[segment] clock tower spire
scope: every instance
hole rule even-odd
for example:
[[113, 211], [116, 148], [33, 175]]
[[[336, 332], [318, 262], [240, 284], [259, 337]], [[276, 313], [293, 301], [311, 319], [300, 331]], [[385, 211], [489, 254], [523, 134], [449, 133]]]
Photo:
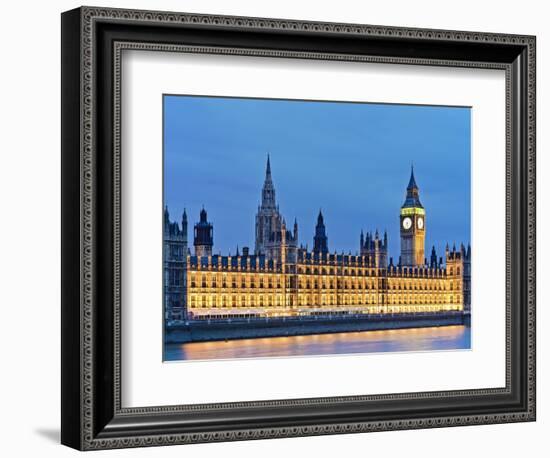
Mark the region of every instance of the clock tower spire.
[[419, 196], [419, 189], [416, 183], [413, 166], [411, 164], [411, 174], [407, 188], [405, 201], [400, 210], [401, 259], [402, 266], [421, 266], [425, 264], [425, 256], [424, 252], [425, 242], [425, 210], [420, 201]]

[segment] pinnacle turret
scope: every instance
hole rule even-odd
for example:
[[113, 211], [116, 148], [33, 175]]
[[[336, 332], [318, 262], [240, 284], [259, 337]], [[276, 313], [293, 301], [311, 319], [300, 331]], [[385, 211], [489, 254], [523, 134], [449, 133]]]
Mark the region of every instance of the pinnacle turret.
[[275, 189], [274, 186], [271, 173], [270, 158], [268, 153], [266, 167], [265, 178], [262, 190], [262, 200], [260, 208], [267, 209], [276, 209]]
[[418, 187], [415, 180], [414, 173], [414, 168], [412, 164], [411, 165], [411, 173], [409, 183], [407, 187], [407, 190], [417, 189], [418, 191]]
[[406, 198], [402, 208], [423, 208], [419, 198], [419, 189], [415, 179], [413, 166], [411, 164], [411, 173], [408, 186], [407, 187]]
[[323, 225], [324, 223], [324, 218], [322, 212], [322, 211], [320, 208], [318, 215], [317, 221], [317, 225]]
[[317, 220], [317, 224], [315, 230], [314, 241], [314, 245], [313, 252], [328, 253], [328, 238], [326, 234], [326, 228], [324, 223], [324, 219], [320, 208]]

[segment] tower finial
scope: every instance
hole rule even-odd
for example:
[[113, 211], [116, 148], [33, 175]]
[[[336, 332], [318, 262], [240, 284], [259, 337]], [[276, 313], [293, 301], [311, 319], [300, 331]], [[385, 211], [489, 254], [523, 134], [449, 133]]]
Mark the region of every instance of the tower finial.
[[200, 212], [200, 222], [206, 223], [207, 221], [207, 213], [203, 204], [203, 206]]
[[412, 162], [411, 163], [411, 171], [410, 180], [407, 188], [408, 190], [417, 189], [418, 187], [415, 180], [414, 173], [414, 166]]
[[419, 198], [419, 189], [415, 179], [413, 163], [411, 161], [411, 166], [410, 179], [406, 191], [406, 196], [405, 201], [402, 208], [423, 208]]
[[267, 158], [266, 173], [266, 177], [271, 175], [270, 159], [270, 155], [271, 154], [267, 153]]
[[320, 207], [315, 229], [314, 242], [314, 247], [312, 251], [325, 254], [329, 252], [328, 247], [328, 238], [326, 232], [326, 228], [324, 224], [324, 220], [321, 209]]

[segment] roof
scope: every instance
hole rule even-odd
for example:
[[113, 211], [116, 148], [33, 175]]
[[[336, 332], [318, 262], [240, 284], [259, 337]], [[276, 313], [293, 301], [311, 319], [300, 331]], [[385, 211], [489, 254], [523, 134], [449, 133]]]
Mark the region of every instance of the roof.
[[408, 208], [412, 207], [423, 208], [423, 207], [419, 199], [419, 189], [414, 176], [414, 170], [412, 165], [411, 168], [411, 173], [409, 183], [407, 189], [406, 198], [402, 208]]

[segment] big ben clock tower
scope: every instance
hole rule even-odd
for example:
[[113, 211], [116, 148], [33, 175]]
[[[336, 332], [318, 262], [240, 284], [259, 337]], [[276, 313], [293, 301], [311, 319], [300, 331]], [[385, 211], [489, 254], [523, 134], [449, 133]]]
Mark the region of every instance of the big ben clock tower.
[[411, 166], [411, 174], [409, 183], [407, 187], [406, 199], [400, 211], [401, 258], [401, 264], [404, 266], [420, 266], [424, 265], [425, 261], [424, 247], [425, 243], [425, 211], [419, 199], [419, 189], [415, 181], [413, 168]]

